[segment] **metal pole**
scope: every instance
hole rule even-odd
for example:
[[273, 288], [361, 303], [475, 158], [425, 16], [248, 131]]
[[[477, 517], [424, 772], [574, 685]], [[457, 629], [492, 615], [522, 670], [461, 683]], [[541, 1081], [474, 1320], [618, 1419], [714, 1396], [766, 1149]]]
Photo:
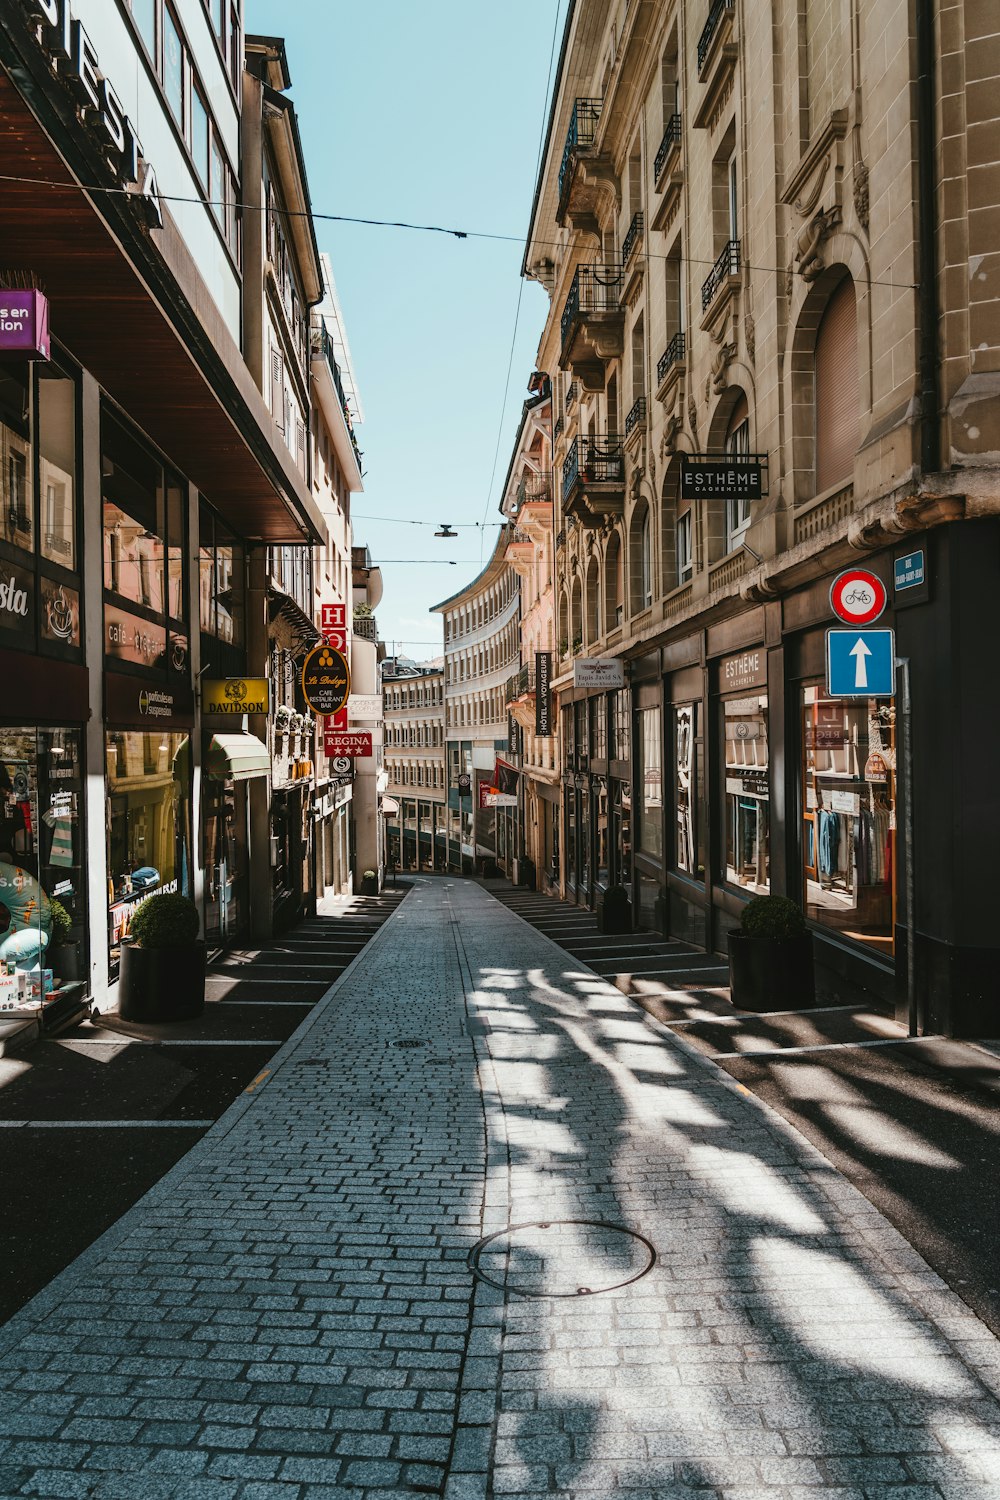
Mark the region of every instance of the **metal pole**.
[[910, 659], [897, 659], [902, 684], [901, 707], [903, 749], [903, 789], [906, 874], [905, 887], [905, 906], [907, 941], [907, 987], [908, 1033], [911, 1037], [920, 1035], [915, 970], [915, 870], [914, 845], [912, 729]]

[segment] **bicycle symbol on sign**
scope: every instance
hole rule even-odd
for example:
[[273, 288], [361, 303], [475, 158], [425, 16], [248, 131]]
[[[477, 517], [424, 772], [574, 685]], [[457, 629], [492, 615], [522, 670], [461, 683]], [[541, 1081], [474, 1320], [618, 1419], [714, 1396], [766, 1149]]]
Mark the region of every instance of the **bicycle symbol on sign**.
[[855, 587], [851, 592], [846, 593], [842, 596], [844, 605], [858, 605], [866, 607], [871, 606], [874, 601], [872, 593], [863, 587]]

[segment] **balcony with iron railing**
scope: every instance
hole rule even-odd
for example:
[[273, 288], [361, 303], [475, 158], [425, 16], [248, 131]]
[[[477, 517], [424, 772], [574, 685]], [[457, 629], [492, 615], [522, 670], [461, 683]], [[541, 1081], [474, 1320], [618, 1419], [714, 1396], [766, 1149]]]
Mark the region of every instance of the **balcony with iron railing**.
[[701, 290], [701, 303], [703, 315], [709, 312], [724, 287], [732, 288], [738, 283], [741, 267], [740, 240], [730, 240], [723, 248]]
[[714, 130], [721, 122], [732, 91], [734, 74], [739, 51], [737, 39], [735, 0], [713, 0], [698, 43], [697, 54], [698, 77], [701, 87], [692, 119], [693, 128]]
[[621, 258], [623, 267], [627, 266], [642, 237], [644, 225], [644, 216], [642, 211], [637, 211], [633, 216], [628, 230], [623, 241]]
[[564, 513], [587, 527], [601, 525], [607, 516], [622, 515], [624, 508], [624, 483], [625, 475], [622, 440], [616, 433], [590, 437], [578, 436], [571, 445], [562, 468], [562, 500]]
[[654, 186], [659, 190], [667, 165], [680, 146], [682, 135], [682, 121], [680, 113], [675, 113], [668, 122], [654, 161]]
[[354, 434], [348, 399], [343, 384], [342, 374], [334, 352], [333, 341], [324, 322], [312, 327], [310, 331], [310, 349], [313, 357], [325, 359], [328, 366], [339, 401], [354, 452], [360, 466], [362, 455]]
[[526, 504], [533, 503], [545, 504], [551, 502], [552, 495], [551, 482], [551, 471], [547, 470], [523, 475], [517, 486], [516, 501], [518, 513]]
[[713, 0], [708, 17], [699, 38], [697, 50], [697, 62], [699, 77], [703, 72], [711, 52], [713, 42], [720, 30], [720, 25], [727, 12], [731, 12], [734, 7], [734, 0]]
[[634, 402], [627, 415], [625, 423], [625, 437], [627, 441], [634, 433], [645, 431], [647, 420], [647, 404], [645, 396], [640, 396]]
[[602, 389], [604, 384], [604, 362], [621, 355], [624, 326], [624, 317], [619, 305], [623, 273], [622, 265], [582, 264], [576, 269], [561, 317], [561, 368], [573, 366], [586, 389]]
[[598, 98], [576, 98], [568, 127], [558, 178], [558, 200], [557, 221], [562, 224], [576, 166], [580, 153], [592, 147], [604, 100]]
[[662, 387], [670, 374], [677, 367], [684, 364], [686, 352], [686, 341], [684, 332], [678, 332], [672, 338], [657, 363], [656, 373], [658, 389]]
[[573, 379], [570, 383], [566, 391], [564, 402], [564, 410], [567, 414], [571, 407], [577, 400], [579, 396], [579, 385], [577, 381]]

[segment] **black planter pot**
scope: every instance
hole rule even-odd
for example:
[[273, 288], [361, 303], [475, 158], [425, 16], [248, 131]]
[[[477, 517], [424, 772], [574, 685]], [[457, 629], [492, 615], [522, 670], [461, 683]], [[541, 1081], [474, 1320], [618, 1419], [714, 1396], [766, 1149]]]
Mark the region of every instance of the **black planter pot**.
[[806, 932], [796, 937], [778, 940], [748, 936], [738, 929], [728, 932], [731, 999], [735, 1009], [757, 1012], [805, 1009], [815, 1006], [815, 987], [812, 933]]
[[632, 932], [632, 903], [625, 891], [607, 890], [598, 903], [595, 914], [598, 930], [603, 934], [626, 934]]
[[122, 945], [118, 1001], [118, 1012], [122, 1019], [141, 1023], [181, 1021], [198, 1016], [204, 1010], [206, 950], [204, 943], [200, 941], [188, 947], [146, 948], [129, 943]]
[[376, 896], [379, 894], [377, 877], [362, 877], [359, 893], [363, 896]]
[[51, 945], [46, 949], [44, 966], [52, 969], [54, 975], [64, 981], [77, 981], [81, 979], [80, 942], [72, 942], [64, 944]]

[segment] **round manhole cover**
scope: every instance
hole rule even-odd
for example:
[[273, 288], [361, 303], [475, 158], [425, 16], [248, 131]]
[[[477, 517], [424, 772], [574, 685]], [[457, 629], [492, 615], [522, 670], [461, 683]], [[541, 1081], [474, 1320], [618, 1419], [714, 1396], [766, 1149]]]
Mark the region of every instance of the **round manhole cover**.
[[654, 1245], [637, 1231], [602, 1221], [572, 1219], [553, 1221], [538, 1221], [510, 1226], [479, 1241], [468, 1256], [471, 1269], [478, 1278], [497, 1288], [529, 1297], [574, 1297], [616, 1290], [646, 1275], [656, 1262]]

